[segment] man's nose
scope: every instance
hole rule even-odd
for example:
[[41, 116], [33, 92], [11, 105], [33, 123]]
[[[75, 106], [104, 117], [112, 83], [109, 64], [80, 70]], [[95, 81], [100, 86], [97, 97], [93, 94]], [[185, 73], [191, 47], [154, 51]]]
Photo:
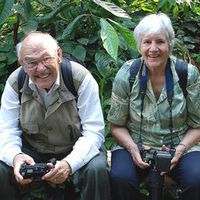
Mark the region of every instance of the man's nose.
[[41, 62], [43, 61], [39, 61], [37, 65], [37, 71], [42, 71], [46, 69], [45, 65]]

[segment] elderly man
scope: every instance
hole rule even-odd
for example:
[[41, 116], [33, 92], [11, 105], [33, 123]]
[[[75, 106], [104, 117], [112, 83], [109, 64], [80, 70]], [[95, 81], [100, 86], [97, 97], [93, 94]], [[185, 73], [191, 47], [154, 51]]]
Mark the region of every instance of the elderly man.
[[[76, 62], [70, 61], [72, 72], [73, 82], [78, 94], [76, 98], [64, 84], [60, 66], [63, 60], [61, 48], [58, 45], [56, 40], [46, 33], [34, 32], [28, 35], [18, 46], [18, 61], [23, 68], [27, 75], [22, 88], [20, 91], [22, 95], [19, 98], [18, 75], [21, 67], [14, 71], [8, 79], [2, 96], [1, 107], [1, 114], [0, 147], [1, 151], [0, 174], [0, 182], [1, 186], [0, 193], [2, 199], [11, 200], [15, 199], [21, 185], [26, 186], [32, 184], [33, 178], [24, 178], [20, 173], [20, 167], [22, 164], [33, 165], [36, 163], [47, 163], [50, 171], [41, 177], [42, 182], [47, 182], [54, 185], [58, 185], [70, 180], [74, 182], [76, 189], [79, 193], [78, 199], [85, 200], [105, 200], [109, 199], [109, 178], [105, 152], [103, 145], [104, 140], [104, 136], [103, 132], [104, 126], [103, 116], [98, 95], [98, 85], [88, 70]], [[57, 160], [54, 166], [48, 160], [54, 157]]]

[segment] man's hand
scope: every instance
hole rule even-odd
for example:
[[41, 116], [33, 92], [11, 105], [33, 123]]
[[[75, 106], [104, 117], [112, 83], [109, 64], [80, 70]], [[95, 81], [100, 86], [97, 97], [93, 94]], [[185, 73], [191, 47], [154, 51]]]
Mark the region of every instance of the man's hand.
[[62, 183], [69, 178], [71, 172], [71, 168], [69, 164], [66, 161], [62, 160], [61, 161], [57, 161], [54, 167], [52, 163], [47, 163], [47, 165], [51, 168], [53, 168], [49, 171], [51, 172], [49, 172], [42, 177], [42, 180], [45, 180], [51, 183], [56, 184], [60, 184]]
[[21, 164], [25, 164], [34, 165], [35, 163], [33, 159], [33, 158], [28, 155], [21, 153], [19, 154], [18, 154], [14, 157], [13, 162], [13, 168], [15, 177], [17, 182], [23, 185], [28, 184], [33, 181], [31, 180], [33, 179], [23, 179], [23, 178], [19, 172], [20, 170]]

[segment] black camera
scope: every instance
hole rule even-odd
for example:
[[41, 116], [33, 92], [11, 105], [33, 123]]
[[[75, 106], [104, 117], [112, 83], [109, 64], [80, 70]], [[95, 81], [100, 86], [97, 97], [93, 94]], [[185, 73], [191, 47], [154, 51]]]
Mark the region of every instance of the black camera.
[[20, 173], [23, 177], [23, 178], [27, 179], [25, 178], [33, 178], [35, 180], [41, 180], [41, 177], [50, 171], [51, 168], [48, 167], [46, 163], [37, 163], [33, 165], [22, 164], [20, 168]]
[[164, 175], [161, 175], [161, 172], [168, 172], [170, 171], [171, 161], [174, 155], [175, 151], [176, 150], [172, 148], [169, 152], [165, 151], [159, 151], [151, 149], [149, 150], [148, 151], [143, 149], [142, 145], [138, 145], [142, 159], [146, 162], [149, 163], [151, 168], [149, 172], [149, 188], [150, 186], [149, 199], [152, 200], [161, 200], [163, 195]]
[[175, 150], [173, 149], [172, 148], [169, 152], [165, 151], [161, 151], [153, 150], [152, 149], [148, 151], [144, 150], [142, 150], [140, 151], [142, 159], [146, 162], [150, 164], [151, 167], [160, 172], [166, 172], [170, 171], [171, 161], [172, 157], [173, 158]]

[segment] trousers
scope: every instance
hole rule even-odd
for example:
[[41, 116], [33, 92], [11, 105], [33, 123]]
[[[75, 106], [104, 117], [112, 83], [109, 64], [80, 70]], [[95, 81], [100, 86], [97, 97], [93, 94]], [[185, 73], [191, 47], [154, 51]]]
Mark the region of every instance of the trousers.
[[[71, 176], [71, 180], [73, 184], [76, 193], [75, 198], [77, 200], [110, 200], [110, 193], [109, 172], [109, 168], [107, 162], [105, 150], [102, 148], [99, 154], [92, 159], [87, 164], [77, 171]], [[13, 168], [8, 166], [4, 162], [0, 161], [0, 198], [4, 200], [18, 200], [18, 199], [22, 200], [21, 194], [25, 188], [18, 184], [15, 179], [13, 172]], [[35, 160], [35, 162], [46, 162], [54, 156], [58, 159], [64, 155], [46, 155], [38, 153], [26, 147], [23, 148], [23, 152], [28, 154], [32, 156]], [[30, 185], [24, 187], [30, 187]], [[72, 199], [71, 197], [66, 199]], [[30, 199], [32, 198], [27, 198]]]
[[[140, 200], [139, 187], [140, 184], [145, 177], [148, 176], [149, 170], [143, 170], [136, 166], [129, 152], [123, 149], [119, 149], [112, 152], [112, 159], [110, 176], [111, 178], [110, 183], [111, 181], [111, 195], [113, 200]], [[182, 190], [180, 197], [181, 200], [186, 200], [190, 199], [195, 200], [200, 200], [200, 152], [194, 151], [195, 152], [190, 152], [182, 156], [175, 168], [167, 174], [171, 177], [177, 182], [178, 186]]]

